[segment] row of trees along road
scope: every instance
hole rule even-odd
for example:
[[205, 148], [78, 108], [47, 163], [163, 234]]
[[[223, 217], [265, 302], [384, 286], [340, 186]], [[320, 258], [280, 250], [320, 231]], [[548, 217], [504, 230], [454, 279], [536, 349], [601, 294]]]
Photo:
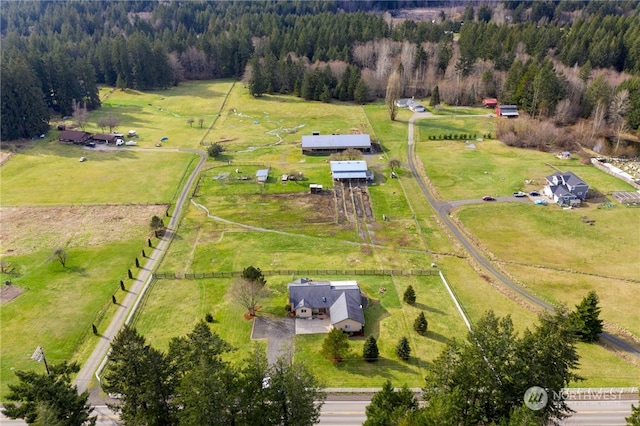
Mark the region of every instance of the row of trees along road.
[[[574, 373], [580, 362], [575, 345], [577, 341], [596, 342], [602, 330], [598, 295], [592, 290], [571, 313], [562, 307], [554, 314], [545, 313], [539, 316], [539, 321], [532, 331], [527, 329], [520, 337], [516, 334], [510, 317], [498, 318], [491, 310], [477, 323], [465, 342], [452, 341], [428, 368], [423, 394], [426, 404], [420, 409], [414, 396], [405, 387], [396, 392], [389, 381], [372, 399], [371, 405], [366, 408], [367, 420], [364, 426], [385, 425], [425, 426], [446, 424], [467, 425], [488, 424], [541, 426], [566, 418], [571, 412], [562, 398], [562, 389], [583, 378]], [[548, 402], [542, 409], [535, 411], [526, 407], [524, 395], [531, 386], [539, 386], [547, 390]], [[639, 408], [635, 408], [628, 424], [636, 424]], [[421, 322], [418, 316], [416, 324]]]
[[640, 127], [640, 36], [639, 3], [634, 1], [546, 2], [508, 1], [491, 8], [467, 6], [463, 20], [448, 7], [455, 2], [441, 1], [432, 5], [443, 9], [436, 20], [393, 22], [394, 7], [415, 7], [414, 2], [356, 2], [334, 1], [302, 2], [112, 2], [71, 1], [65, 2], [3, 2], [0, 30], [3, 42], [1, 91], [2, 101], [1, 138], [5, 140], [39, 135], [48, 129], [50, 114], [71, 115], [74, 100], [90, 110], [99, 107], [98, 85], [144, 90], [169, 87], [189, 79], [244, 78], [252, 94], [284, 93], [327, 102], [336, 99], [361, 103], [384, 96], [427, 97], [437, 85], [443, 102], [453, 105], [478, 104], [482, 97], [500, 97], [502, 102], [513, 102], [534, 116], [553, 116], [561, 102], [571, 113], [569, 118], [589, 117], [595, 105], [586, 94], [588, 86], [606, 69], [624, 73], [608, 81], [610, 97], [619, 90], [628, 89], [630, 107], [624, 118], [632, 131]]
[[[120, 421], [125, 425], [171, 426], [176, 425], [202, 426], [211, 425], [264, 425], [312, 425], [317, 423], [324, 396], [317, 379], [300, 363], [292, 363], [282, 358], [272, 365], [268, 365], [264, 351], [256, 347], [246, 354], [243, 364], [226, 361], [235, 349], [213, 332], [205, 322], [201, 320], [187, 336], [172, 339], [167, 354], [155, 349], [133, 328], [125, 326], [112, 342], [112, 350], [103, 379], [103, 387], [106, 392], [119, 395], [117, 402], [109, 407], [120, 414]], [[28, 423], [43, 426], [85, 426], [95, 424], [87, 392], [78, 395], [76, 386], [71, 385], [72, 376], [80, 370], [78, 364], [63, 364], [51, 366], [49, 375], [30, 372], [17, 372], [20, 382], [16, 385], [10, 385], [9, 402], [3, 410], [8, 417], [25, 419]]]

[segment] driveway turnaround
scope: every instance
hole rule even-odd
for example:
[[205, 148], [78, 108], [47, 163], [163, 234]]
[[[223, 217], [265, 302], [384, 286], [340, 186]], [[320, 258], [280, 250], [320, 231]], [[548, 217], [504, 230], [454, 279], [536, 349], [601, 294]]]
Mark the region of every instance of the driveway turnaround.
[[290, 318], [275, 318], [255, 317], [251, 337], [252, 340], [267, 339], [267, 359], [270, 364], [274, 364], [279, 357], [286, 356], [291, 360], [293, 349], [293, 338], [295, 334], [295, 329], [294, 320]]

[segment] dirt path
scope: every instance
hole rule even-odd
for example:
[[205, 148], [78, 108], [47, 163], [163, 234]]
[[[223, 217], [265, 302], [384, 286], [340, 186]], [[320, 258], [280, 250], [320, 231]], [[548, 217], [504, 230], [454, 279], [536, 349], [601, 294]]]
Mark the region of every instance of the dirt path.
[[112, 339], [116, 336], [123, 325], [129, 323], [152, 278], [152, 274], [163, 257], [173, 237], [181, 216], [182, 209], [194, 183], [206, 159], [206, 154], [200, 150], [185, 149], [180, 151], [192, 152], [200, 157], [199, 162], [189, 177], [175, 203], [175, 207], [164, 236], [148, 255], [146, 264], [142, 265], [136, 278], [128, 290], [127, 296], [120, 304], [118, 308], [106, 330], [99, 330], [100, 338], [96, 346], [78, 374], [74, 382], [77, 386], [79, 393], [87, 390], [91, 384], [94, 376], [99, 377], [107, 361]]

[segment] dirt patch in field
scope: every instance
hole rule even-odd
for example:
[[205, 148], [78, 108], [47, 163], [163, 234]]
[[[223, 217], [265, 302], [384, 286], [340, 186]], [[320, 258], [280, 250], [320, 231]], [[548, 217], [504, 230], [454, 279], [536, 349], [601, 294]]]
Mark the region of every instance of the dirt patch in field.
[[318, 194], [302, 193], [297, 193], [275, 194], [269, 196], [279, 200], [280, 208], [283, 211], [292, 210], [305, 212], [305, 222], [310, 223], [323, 223], [335, 221], [335, 208], [333, 196], [329, 190]]
[[12, 152], [4, 151], [0, 151], [0, 166], [10, 159], [13, 154]]
[[12, 285], [3, 285], [0, 289], [0, 303], [3, 304], [7, 303], [19, 296], [24, 290], [21, 287]]
[[163, 217], [167, 209], [167, 205], [122, 205], [117, 206], [25, 207], [0, 207], [0, 245], [2, 249], [0, 255], [21, 255], [44, 249], [96, 246], [106, 243], [131, 239], [132, 234], [144, 236], [149, 228], [150, 219], [155, 215]]

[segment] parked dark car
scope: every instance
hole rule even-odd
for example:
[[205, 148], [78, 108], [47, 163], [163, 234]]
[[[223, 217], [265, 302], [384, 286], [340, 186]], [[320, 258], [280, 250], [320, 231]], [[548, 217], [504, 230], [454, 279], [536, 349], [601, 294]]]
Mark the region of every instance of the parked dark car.
[[88, 147], [92, 148], [96, 146], [95, 142], [87, 142], [86, 141], [85, 146]]
[[489, 196], [485, 196], [481, 198], [483, 199], [481, 200], [486, 201], [496, 201], [496, 198]]
[[532, 191], [528, 194], [531, 196], [539, 196], [541, 195], [540, 192], [536, 191]]

